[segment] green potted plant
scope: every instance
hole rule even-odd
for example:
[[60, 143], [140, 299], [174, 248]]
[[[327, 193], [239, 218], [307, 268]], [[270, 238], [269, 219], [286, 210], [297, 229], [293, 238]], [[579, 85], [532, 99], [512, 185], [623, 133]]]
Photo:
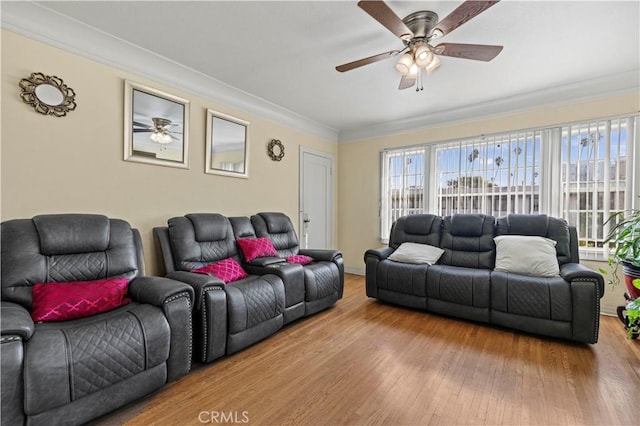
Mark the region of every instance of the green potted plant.
[[[627, 291], [624, 295], [628, 305], [618, 307], [618, 316], [624, 324], [630, 338], [637, 338], [640, 333], [640, 210], [630, 210], [612, 214], [605, 223], [612, 225], [604, 243], [612, 243], [613, 247], [612, 255], [608, 260], [612, 274], [608, 283], [614, 287], [619, 283], [618, 268], [621, 264]], [[600, 273], [607, 274], [607, 272], [601, 269]]]
[[[627, 333], [629, 339], [636, 339], [640, 334], [640, 298], [636, 298], [636, 299], [628, 302], [626, 306], [619, 306], [617, 309], [618, 316], [625, 326]], [[640, 279], [636, 279], [636, 285], [640, 287]]]

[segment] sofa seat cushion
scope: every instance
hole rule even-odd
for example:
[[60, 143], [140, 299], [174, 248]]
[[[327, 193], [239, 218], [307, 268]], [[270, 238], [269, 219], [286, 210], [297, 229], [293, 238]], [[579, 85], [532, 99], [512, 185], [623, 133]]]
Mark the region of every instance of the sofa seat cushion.
[[429, 267], [427, 272], [426, 285], [427, 299], [431, 298], [447, 302], [463, 305], [482, 308], [490, 308], [490, 297], [491, 293], [490, 288], [491, 283], [489, 270], [443, 265], [434, 265]]
[[426, 297], [426, 291], [427, 271], [431, 266], [424, 264], [407, 264], [388, 260], [384, 260], [379, 263], [376, 273], [379, 289], [387, 290], [393, 292], [422, 297]]
[[505, 272], [494, 271], [492, 275], [491, 304], [493, 310], [519, 315], [558, 321], [572, 321], [572, 301], [570, 284], [559, 276], [553, 277], [533, 277]]
[[36, 324], [33, 336], [25, 345], [24, 375], [25, 411], [26, 415], [35, 415], [83, 398], [166, 362], [169, 356], [170, 338], [170, 328], [161, 309], [151, 305], [141, 305], [133, 303], [108, 312], [86, 318], [67, 321]]
[[285, 302], [284, 284], [281, 279], [274, 275], [251, 275], [246, 278], [229, 284], [224, 288], [227, 295], [228, 323], [228, 332], [234, 334], [252, 328], [268, 320], [278, 317], [284, 312]]
[[305, 287], [305, 301], [314, 301], [339, 293], [340, 274], [336, 263], [326, 261], [314, 262], [303, 267]]

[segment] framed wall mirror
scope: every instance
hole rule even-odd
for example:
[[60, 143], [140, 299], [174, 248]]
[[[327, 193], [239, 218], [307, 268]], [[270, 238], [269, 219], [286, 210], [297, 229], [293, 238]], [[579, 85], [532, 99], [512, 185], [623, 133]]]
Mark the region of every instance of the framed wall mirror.
[[68, 112], [75, 110], [76, 106], [74, 90], [66, 85], [60, 77], [45, 75], [42, 73], [33, 73], [28, 78], [24, 78], [18, 83], [21, 90], [21, 97], [24, 102], [32, 106], [36, 112], [46, 115], [51, 115], [57, 117], [62, 117], [66, 116]]
[[249, 140], [248, 134], [249, 122], [224, 114], [208, 109], [207, 114], [206, 145], [206, 158], [205, 173], [221, 175], [240, 178], [248, 178], [248, 162]]

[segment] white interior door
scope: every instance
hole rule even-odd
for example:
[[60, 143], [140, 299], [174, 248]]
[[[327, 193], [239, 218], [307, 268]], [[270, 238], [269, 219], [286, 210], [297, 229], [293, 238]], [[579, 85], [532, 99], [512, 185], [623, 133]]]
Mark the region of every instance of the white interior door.
[[301, 147], [300, 154], [300, 216], [299, 228], [301, 233], [300, 238], [300, 244], [302, 248], [312, 248], [317, 249], [334, 248], [332, 239], [333, 233], [332, 207], [333, 193], [333, 157], [327, 154], [317, 152]]

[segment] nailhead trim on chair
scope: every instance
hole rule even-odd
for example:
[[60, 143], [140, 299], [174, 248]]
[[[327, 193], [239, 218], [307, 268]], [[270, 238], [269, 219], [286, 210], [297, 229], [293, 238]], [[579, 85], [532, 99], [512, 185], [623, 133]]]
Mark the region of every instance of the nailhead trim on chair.
[[202, 308], [203, 332], [203, 344], [202, 361], [206, 360], [206, 354], [208, 345], [207, 336], [207, 326], [208, 322], [207, 317], [206, 303], [204, 303], [205, 297], [205, 293], [210, 291], [217, 290], [222, 290], [222, 288], [218, 286], [208, 287], [203, 289], [202, 301], [203, 299]]
[[192, 345], [193, 337], [192, 314], [192, 309], [190, 297], [188, 292], [183, 292], [175, 295], [171, 297], [164, 301], [164, 304], [167, 304], [181, 298], [186, 297], [189, 309], [189, 320], [188, 322], [189, 332], [192, 337], [189, 341], [188, 358], [189, 362], [188, 367], [188, 372], [191, 368], [192, 364]]
[[[597, 309], [597, 312], [600, 312], [600, 300], [599, 287], [597, 281], [592, 279], [579, 278], [574, 281], [579, 282], [586, 282], [594, 284], [595, 290], [594, 299], [594, 303]], [[592, 337], [592, 343], [597, 343], [597, 337], [599, 333], [599, 315], [597, 315], [595, 319], [594, 330], [594, 334]]]
[[0, 343], [2, 343], [14, 341], [18, 341], [22, 340], [22, 338], [18, 336], [9, 336], [7, 337], [0, 337]]

